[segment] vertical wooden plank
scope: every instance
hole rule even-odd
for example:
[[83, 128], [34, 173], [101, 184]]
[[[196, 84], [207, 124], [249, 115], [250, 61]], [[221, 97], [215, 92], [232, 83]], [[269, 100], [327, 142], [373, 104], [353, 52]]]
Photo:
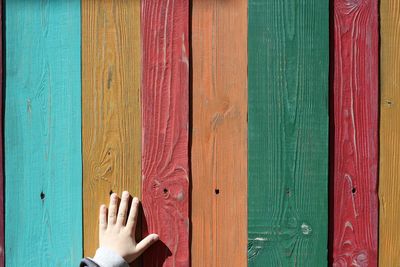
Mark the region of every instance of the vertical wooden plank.
[[142, 194], [144, 214], [143, 231], [145, 235], [155, 232], [160, 235], [161, 242], [151, 248], [144, 256], [143, 262], [144, 266], [189, 266], [189, 182], [188, 153], [188, 111], [189, 101], [188, 96], [189, 86], [189, 53], [188, 38], [189, 0], [178, 1], [160, 0], [142, 0], [142, 60], [143, 65], [142, 82]]
[[377, 218], [378, 213], [377, 190], [378, 128], [378, 15], [376, 0], [367, 0], [350, 2], [346, 0], [334, 0], [334, 74], [333, 78], [334, 112], [334, 148], [333, 214], [333, 266], [377, 266]]
[[81, 117], [80, 16], [80, 1], [74, 0], [64, 1], [60, 0], [46, 1], [16, 0], [6, 0], [6, 58], [5, 141], [5, 164], [6, 192], [5, 196], [6, 258], [6, 266], [73, 266], [78, 264], [82, 255], [81, 158]]
[[140, 196], [141, 174], [141, 122], [140, 99], [140, 0], [96, 0], [82, 0], [82, 102], [83, 166], [84, 180], [83, 185], [84, 195], [84, 254], [92, 257], [98, 245], [97, 241], [98, 229], [98, 207], [103, 203], [108, 203], [108, 195], [111, 191], [120, 194], [124, 189], [137, 196]]
[[328, 58], [329, 51], [328, 0], [294, 1], [266, 0], [249, 0], [249, 106], [248, 126], [249, 136], [249, 193], [248, 198], [249, 218], [249, 249], [248, 254], [249, 266], [327, 266], [327, 255], [328, 201], [327, 197], [328, 167]]
[[379, 232], [379, 266], [400, 266], [400, 237], [398, 229], [400, 218], [400, 183], [399, 179], [400, 169], [399, 161], [400, 153], [400, 111], [399, 107], [400, 99], [400, 53], [399, 48], [400, 34], [400, 2], [396, 0], [380, 0], [381, 44], [381, 103], [380, 138], [380, 162], [379, 191], [380, 209]]
[[246, 266], [247, 262], [247, 0], [233, 0], [229, 1], [209, 0], [194, 0], [192, 8], [192, 65], [193, 89], [192, 98], [193, 106], [191, 159], [192, 163], [192, 247], [192, 266]]
[[3, 152], [4, 154], [3, 147], [3, 125], [4, 121], [3, 112], [3, 67], [3, 58], [2, 53], [3, 39], [2, 35], [3, 21], [3, 0], [0, 3], [0, 34], [1, 38], [0, 43], [0, 97], [0, 110], [1, 114], [0, 125], [0, 266], [4, 267], [4, 219], [5, 221], [4, 212], [4, 179], [3, 170], [4, 172], [3, 163]]

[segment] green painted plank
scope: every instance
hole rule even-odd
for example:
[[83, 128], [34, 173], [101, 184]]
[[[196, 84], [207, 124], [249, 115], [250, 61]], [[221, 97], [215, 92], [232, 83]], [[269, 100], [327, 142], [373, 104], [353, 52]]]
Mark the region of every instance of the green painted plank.
[[248, 122], [249, 140], [248, 169], [249, 175], [248, 198], [248, 258], [249, 266], [327, 266], [328, 192], [328, 109], [329, 5], [328, 0], [310, 0], [306, 1], [286, 0], [249, 0], [248, 53], [249, 59], [249, 107]]
[[5, 130], [6, 234], [6, 266], [77, 266], [82, 253], [82, 212], [81, 128], [81, 87], [80, 46], [81, 42], [80, 21], [80, 0], [45, 0], [41, 1], [25, 0], [5, 0], [6, 26], [6, 68]]

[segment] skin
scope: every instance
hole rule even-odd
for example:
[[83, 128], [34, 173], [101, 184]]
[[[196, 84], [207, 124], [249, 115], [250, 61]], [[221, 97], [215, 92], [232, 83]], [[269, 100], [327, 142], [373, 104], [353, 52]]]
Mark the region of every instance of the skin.
[[138, 211], [139, 199], [134, 196], [129, 213], [128, 212], [129, 202], [131, 197], [128, 191], [124, 191], [120, 200], [116, 193], [113, 193], [110, 197], [109, 209], [104, 205], [100, 205], [99, 222], [99, 239], [100, 247], [106, 247], [115, 252], [125, 259], [129, 264], [137, 258], [149, 247], [159, 239], [158, 234], [151, 234], [144, 238], [144, 239], [137, 243], [135, 237], [135, 233]]

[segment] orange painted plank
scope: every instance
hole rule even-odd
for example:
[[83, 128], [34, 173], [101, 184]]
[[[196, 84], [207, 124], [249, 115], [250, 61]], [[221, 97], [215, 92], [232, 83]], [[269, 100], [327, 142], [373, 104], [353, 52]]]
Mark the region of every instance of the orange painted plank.
[[141, 142], [140, 78], [140, 0], [125, 0], [82, 0], [82, 122], [83, 172], [84, 176], [83, 187], [84, 255], [92, 257], [98, 245], [98, 208], [100, 204], [107, 203], [108, 195], [111, 191], [119, 193], [126, 189], [133, 194], [140, 196]]
[[400, 165], [399, 163], [400, 153], [400, 52], [399, 48], [400, 42], [400, 2], [397, 0], [380, 0], [381, 44], [381, 101], [380, 134], [380, 166], [379, 189], [380, 209], [379, 232], [379, 266], [400, 266], [400, 237], [398, 228], [400, 220], [400, 182], [399, 178], [400, 172]]
[[192, 8], [192, 75], [193, 79], [192, 96], [193, 106], [191, 159], [192, 163], [192, 244], [191, 248], [192, 266], [246, 266], [247, 262], [247, 80], [247, 0], [239, 0], [222, 1], [216, 0], [194, 0]]
[[162, 0], [142, 0], [142, 60], [143, 64], [142, 75], [142, 193], [144, 214], [143, 227], [143, 234], [154, 233], [160, 234], [160, 241], [146, 252], [143, 258], [143, 266], [189, 266], [189, 153], [188, 149], [189, 117], [189, 0], [176, 1]]

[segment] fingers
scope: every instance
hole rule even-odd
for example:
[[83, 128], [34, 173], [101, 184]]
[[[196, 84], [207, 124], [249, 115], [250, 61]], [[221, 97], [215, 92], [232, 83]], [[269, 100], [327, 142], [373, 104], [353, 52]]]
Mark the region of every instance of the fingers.
[[107, 207], [105, 205], [101, 205], [100, 207], [99, 216], [99, 228], [100, 232], [102, 232], [106, 230], [107, 226]]
[[159, 240], [159, 236], [156, 234], [150, 234], [137, 244], [136, 248], [138, 255], [140, 255], [149, 247], [154, 243]]
[[108, 225], [114, 225], [116, 222], [116, 216], [118, 208], [118, 197], [116, 193], [113, 193], [112, 195], [111, 193], [110, 200], [108, 214]]
[[127, 191], [122, 192], [121, 201], [118, 211], [117, 223], [115, 223], [119, 226], [124, 226], [126, 222], [127, 212], [130, 195]]
[[127, 228], [130, 233], [135, 233], [136, 225], [137, 221], [138, 211], [139, 201], [137, 197], [134, 197], [132, 201], [128, 219], [126, 225]]

